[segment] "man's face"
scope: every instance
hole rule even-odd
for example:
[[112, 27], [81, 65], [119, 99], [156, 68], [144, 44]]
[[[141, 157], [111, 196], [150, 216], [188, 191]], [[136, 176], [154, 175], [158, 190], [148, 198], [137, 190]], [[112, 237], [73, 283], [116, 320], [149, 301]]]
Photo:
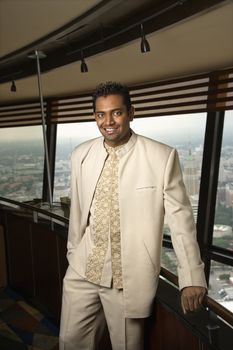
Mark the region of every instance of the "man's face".
[[106, 142], [110, 146], [115, 147], [123, 144], [127, 142], [130, 137], [130, 121], [133, 120], [134, 110], [132, 106], [128, 112], [126, 107], [123, 102], [123, 97], [120, 95], [110, 95], [105, 97], [104, 96], [96, 98], [96, 109], [94, 115], [97, 125]]

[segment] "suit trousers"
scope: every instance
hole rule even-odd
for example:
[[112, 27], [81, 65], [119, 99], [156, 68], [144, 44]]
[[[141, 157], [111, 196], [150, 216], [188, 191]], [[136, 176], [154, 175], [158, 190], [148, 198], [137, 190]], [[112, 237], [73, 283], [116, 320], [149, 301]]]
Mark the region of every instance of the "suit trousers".
[[124, 313], [123, 290], [104, 287], [91, 283], [84, 279], [79, 275], [69, 266], [63, 281], [63, 290], [62, 309], [59, 340], [60, 350], [98, 350], [98, 344], [104, 331], [107, 322], [110, 337], [113, 350], [143, 350], [144, 319], [131, 319], [125, 318]]

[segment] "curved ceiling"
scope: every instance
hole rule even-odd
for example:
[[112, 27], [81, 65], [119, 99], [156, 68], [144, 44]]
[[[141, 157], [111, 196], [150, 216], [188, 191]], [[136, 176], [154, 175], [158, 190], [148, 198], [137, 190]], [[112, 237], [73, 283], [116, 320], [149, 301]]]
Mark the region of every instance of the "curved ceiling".
[[58, 29], [73, 20], [79, 15], [80, 16], [102, 1], [100, 0], [54, 0], [0, 0], [0, 57], [4, 56], [37, 40], [53, 31]]
[[[220, 1], [218, 5], [213, 7], [208, 6], [201, 11], [169, 25], [162, 26], [154, 32], [148, 24], [147, 31], [147, 38], [150, 43], [151, 51], [143, 56], [140, 51], [140, 40], [137, 33], [129, 43], [120, 42], [114, 47], [110, 47], [104, 51], [100, 50], [94, 54], [87, 55], [86, 62], [90, 71], [84, 74], [80, 73], [80, 60], [76, 61], [43, 73], [42, 77], [43, 93], [46, 97], [57, 95], [69, 95], [93, 89], [95, 85], [102, 81], [111, 80], [117, 80], [131, 85], [141, 82], [159, 80], [184, 75], [225, 68], [233, 65], [233, 1]], [[2, 67], [1, 60], [13, 51], [20, 49], [24, 46], [58, 29], [62, 26], [66, 29], [66, 24], [91, 12], [93, 7], [99, 9], [102, 3], [110, 5], [112, 1], [71, 0], [15, 1], [0, 0], [0, 72]], [[37, 80], [35, 75], [28, 78], [16, 79], [17, 93], [10, 92], [10, 82], [0, 84], [0, 103], [34, 98], [38, 96]], [[123, 4], [125, 12], [133, 0], [125, 0]], [[23, 4], [18, 13], [17, 7], [19, 3]], [[117, 20], [118, 15], [115, 10], [113, 15]], [[115, 4], [121, 2], [121, 0], [114, 0]], [[10, 26], [15, 20], [18, 24]], [[211, 2], [202, 0], [206, 4]], [[151, 20], [156, 23], [156, 18]], [[132, 20], [127, 22], [133, 24]], [[136, 0], [135, 4], [140, 2]]]

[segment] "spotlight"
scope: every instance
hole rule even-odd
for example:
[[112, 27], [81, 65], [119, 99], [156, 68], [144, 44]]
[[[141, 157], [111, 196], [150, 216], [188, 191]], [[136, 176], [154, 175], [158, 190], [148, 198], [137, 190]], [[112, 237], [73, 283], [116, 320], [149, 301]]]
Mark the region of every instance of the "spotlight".
[[10, 90], [12, 92], [16, 92], [16, 87], [15, 82], [13, 79], [12, 82]]
[[142, 53], [146, 53], [150, 51], [150, 47], [149, 43], [146, 38], [144, 33], [143, 24], [141, 24], [141, 51]]
[[85, 61], [83, 54], [83, 52], [81, 52], [81, 72], [84, 73], [88, 72], [88, 67]]

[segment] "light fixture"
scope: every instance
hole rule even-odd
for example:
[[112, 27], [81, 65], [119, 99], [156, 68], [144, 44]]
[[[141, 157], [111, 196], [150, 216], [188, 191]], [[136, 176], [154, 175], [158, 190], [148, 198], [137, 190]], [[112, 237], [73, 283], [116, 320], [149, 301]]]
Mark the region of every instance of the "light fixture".
[[86, 63], [84, 58], [83, 51], [81, 51], [81, 72], [84, 73], [88, 72], [88, 67]]
[[12, 92], [16, 92], [17, 91], [16, 87], [15, 82], [13, 79], [12, 82], [10, 90]]
[[150, 51], [150, 47], [149, 43], [146, 38], [144, 33], [143, 24], [141, 24], [141, 51], [142, 53], [146, 53]]

